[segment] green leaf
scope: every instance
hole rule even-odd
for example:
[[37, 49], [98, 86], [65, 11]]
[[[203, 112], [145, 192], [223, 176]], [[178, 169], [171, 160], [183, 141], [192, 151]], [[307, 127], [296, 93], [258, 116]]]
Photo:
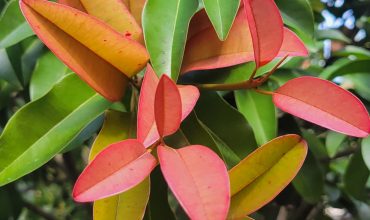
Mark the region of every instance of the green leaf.
[[150, 176], [151, 181], [151, 185], [150, 187], [151, 189], [149, 201], [146, 213], [144, 219], [147, 220], [157, 220], [161, 219], [166, 220], [174, 220], [176, 219], [169, 205], [168, 196], [168, 187], [164, 179], [160, 169], [158, 165], [152, 172]]
[[220, 40], [226, 40], [227, 37], [232, 25], [239, 7], [240, 1], [238, 0], [202, 0], [206, 11], [209, 18], [210, 18], [211, 22], [213, 25]]
[[8, 55], [6, 50], [4, 49], [0, 49], [0, 67], [1, 65], [0, 72], [0, 78], [5, 80], [10, 83], [14, 85], [14, 86], [21, 87], [21, 85], [16, 74]]
[[169, 75], [173, 80], [177, 81], [181, 66], [190, 20], [197, 10], [198, 6], [198, 0], [148, 0], [143, 11], [143, 28], [146, 46], [150, 56], [153, 68], [158, 76], [165, 74]]
[[347, 74], [344, 78], [344, 84], [349, 83], [347, 84], [352, 85], [352, 89], [357, 93], [363, 98], [369, 101], [370, 101], [370, 89], [369, 91], [370, 85], [370, 69], [369, 72], [365, 73], [355, 73], [348, 75]]
[[346, 57], [350, 56], [354, 56], [358, 59], [370, 59], [370, 51], [361, 47], [350, 45], [346, 46], [345, 46], [343, 50], [333, 52], [333, 56]]
[[308, 0], [297, 0], [291, 1], [288, 3], [284, 0], [277, 0], [275, 1], [278, 6], [280, 10], [285, 24], [300, 32], [302, 32], [312, 37], [314, 32], [314, 18], [311, 6]]
[[193, 112], [188, 116], [186, 120], [182, 123], [180, 133], [182, 136], [177, 138], [181, 138], [186, 142], [185, 146], [190, 145], [197, 145], [195, 144], [203, 145], [208, 147], [218, 154], [225, 162], [230, 168], [235, 165], [240, 161], [240, 157], [228, 146], [214, 133], [205, 125], [198, 119], [197, 115]]
[[310, 150], [313, 154], [318, 160], [329, 157], [328, 156], [328, 153], [326, 148], [324, 144], [323, 143], [312, 130], [303, 130], [302, 128], [302, 134], [304, 139], [308, 142], [308, 146], [310, 147]]
[[24, 18], [20, 10], [17, 0], [13, 0], [8, 2], [1, 15], [0, 16], [0, 48], [5, 48], [13, 45], [34, 34], [33, 32]]
[[360, 60], [351, 60], [344, 58], [342, 58], [337, 61], [328, 68], [325, 69], [320, 75], [320, 77], [324, 79], [331, 80], [336, 77], [339, 76], [347, 75], [357, 73], [370, 73], [369, 64], [370, 66], [370, 59]]
[[107, 108], [112, 104], [96, 93], [75, 75], [68, 75], [59, 83], [44, 97], [28, 104], [24, 106], [10, 119], [3, 132], [0, 138], [0, 153], [3, 157], [0, 161], [0, 185], [4, 185], [21, 177], [31, 172], [44, 164], [63, 149], [87, 124], [99, 116]]
[[327, 137], [326, 136], [326, 141], [325, 143], [329, 157], [331, 157], [335, 156], [339, 148], [343, 142], [346, 138], [347, 136], [343, 134], [332, 131], [329, 131]]
[[23, 85], [28, 85], [29, 81], [30, 81], [31, 75], [38, 59], [44, 51], [44, 45], [39, 39], [35, 39], [27, 46], [24, 52], [21, 57], [22, 73], [22, 75], [18, 78], [22, 78]]
[[307, 157], [301, 169], [293, 181], [293, 185], [298, 192], [303, 198], [307, 203], [315, 204], [320, 201], [321, 197], [324, 193], [324, 174], [320, 167], [318, 162], [314, 156], [310, 153], [308, 153]]
[[195, 108], [195, 110], [199, 119], [203, 123], [232, 149], [241, 158], [243, 158], [250, 153], [255, 149], [257, 145], [253, 135], [252, 129], [248, 124], [242, 114], [225, 101], [218, 93], [209, 91], [202, 91], [201, 95]]
[[[252, 127], [256, 140], [258, 145], [263, 145], [277, 136], [277, 120], [276, 109], [272, 101], [272, 97], [267, 95], [261, 94], [253, 90], [240, 90], [235, 92], [235, 97], [238, 109], [244, 116]], [[265, 87], [261, 88], [269, 89]]]
[[361, 152], [362, 151], [357, 151], [352, 157], [349, 163], [345, 173], [344, 176], [344, 187], [346, 192], [354, 198], [358, 200], [366, 201], [368, 198], [366, 191], [366, 184], [369, 177], [370, 172], [365, 163], [362, 157]]
[[68, 69], [55, 55], [50, 52], [45, 54], [37, 61], [34, 72], [33, 72], [30, 83], [30, 94], [31, 100], [35, 100], [42, 97], [49, 92], [56, 83], [62, 79]]
[[365, 163], [369, 170], [370, 170], [370, 136], [362, 140], [361, 146], [362, 152], [362, 156]]
[[326, 29], [324, 30], [318, 30], [316, 33], [316, 38], [319, 40], [328, 40], [326, 39], [341, 41], [345, 43], [351, 43], [351, 40], [347, 37], [341, 32], [337, 30], [333, 29]]

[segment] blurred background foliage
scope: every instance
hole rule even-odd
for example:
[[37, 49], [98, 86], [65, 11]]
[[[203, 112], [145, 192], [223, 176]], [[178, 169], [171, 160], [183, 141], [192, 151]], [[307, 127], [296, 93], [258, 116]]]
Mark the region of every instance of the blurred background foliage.
[[[278, 134], [296, 133], [303, 136], [309, 142], [310, 152], [304, 166], [295, 179], [276, 199], [253, 216], [257, 219], [370, 219], [370, 183], [369, 179], [370, 159], [370, 138], [361, 140], [326, 130], [277, 111]], [[284, 18], [284, 22], [303, 39], [311, 53], [309, 58], [294, 58], [285, 63], [266, 85], [273, 89], [294, 77], [301, 75], [312, 75], [331, 80], [356, 94], [370, 110], [370, 0], [276, 0]], [[41, 168], [14, 182], [0, 188], [0, 220], [15, 219], [91, 219], [91, 204], [75, 204], [71, 198], [71, 191], [75, 180], [87, 162], [89, 148], [103, 122], [103, 117], [99, 117], [84, 128], [64, 150]], [[48, 93], [55, 83], [70, 72], [42, 43], [33, 33], [21, 14], [17, 0], [0, 0], [0, 130], [2, 130], [13, 114], [25, 104], [38, 99]], [[229, 123], [235, 121], [241, 123], [252, 120], [256, 112], [243, 110], [242, 103], [234, 102], [238, 95], [231, 92], [223, 92], [219, 96], [214, 93], [204, 93], [194, 113], [183, 123], [182, 130], [196, 142], [213, 142], [208, 145], [227, 144], [238, 144], [234, 137], [241, 139], [241, 144], [245, 138], [252, 146], [236, 146], [247, 154], [255, 147], [256, 143], [252, 133], [242, 133], [241, 124], [237, 126]], [[209, 71], [200, 74], [192, 73], [181, 78], [180, 82], [230, 82], [249, 77], [244, 73], [252, 71], [253, 65], [243, 64], [233, 67]], [[155, 201], [167, 199], [173, 211], [182, 217], [171, 194], [164, 198], [159, 196], [164, 189], [158, 185], [153, 191], [151, 203], [155, 208]], [[173, 219], [173, 214], [163, 217], [171, 209], [164, 207], [157, 207], [162, 220]], [[222, 127], [229, 122], [226, 132], [212, 122], [218, 118]], [[204, 134], [200, 135], [193, 132], [195, 124]], [[250, 94], [251, 101], [260, 99], [256, 94]], [[154, 177], [160, 181], [162, 177], [153, 172]], [[246, 121], [240, 122], [241, 115], [245, 115]], [[237, 106], [241, 113], [235, 114]], [[260, 138], [255, 134], [258, 143]]]

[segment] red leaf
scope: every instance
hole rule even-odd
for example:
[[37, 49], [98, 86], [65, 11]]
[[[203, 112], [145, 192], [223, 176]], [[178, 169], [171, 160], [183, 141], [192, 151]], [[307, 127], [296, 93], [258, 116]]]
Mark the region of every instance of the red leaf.
[[279, 10], [277, 6], [273, 0], [243, 0], [244, 6], [247, 16], [249, 28], [251, 32], [253, 43], [254, 54], [257, 67], [263, 66], [271, 61], [276, 57], [279, 52], [283, 42], [284, 33], [283, 32], [283, 23], [281, 15]]
[[168, 76], [164, 74], [160, 79], [156, 90], [154, 102], [154, 114], [158, 132], [161, 137], [173, 134], [179, 129], [181, 123], [182, 111], [182, 107], [181, 98], [179, 90], [174, 82]]
[[[150, 65], [148, 65], [146, 71], [142, 85], [141, 92], [139, 100], [138, 115], [138, 120], [137, 124], [138, 128], [137, 134], [139, 142], [140, 141], [147, 147], [149, 146], [159, 139], [159, 136], [155, 122], [154, 115], [154, 101], [156, 89], [158, 84], [159, 80], [157, 76], [154, 72]], [[194, 107], [199, 97], [199, 91], [196, 87], [192, 86], [178, 86], [181, 98], [182, 108], [182, 120], [185, 119]]]
[[283, 57], [287, 55], [292, 56], [308, 56], [309, 53], [303, 42], [300, 39], [295, 33], [287, 28], [284, 27], [284, 38], [283, 43], [280, 50], [279, 55], [278, 53], [277, 57]]
[[[220, 68], [236, 65], [243, 63], [249, 62], [254, 60], [254, 54], [252, 41], [245, 12], [242, 7], [238, 13], [228, 37], [224, 42], [219, 40], [215, 31], [204, 10], [197, 13], [194, 17], [190, 25], [189, 36], [187, 43], [181, 72], [184, 73], [195, 70], [200, 70]], [[279, 53], [276, 57], [283, 57], [288, 54], [290, 56], [307, 56], [308, 52], [303, 43], [293, 32], [286, 28], [284, 28], [284, 40]]]
[[284, 111], [301, 118], [329, 129], [349, 135], [359, 137], [366, 137], [370, 131], [370, 122], [368, 113], [366, 109], [359, 99], [349, 92], [329, 81], [313, 77], [306, 76], [291, 80], [281, 87], [274, 93], [273, 98], [274, 104]]
[[141, 182], [147, 177], [157, 164], [156, 160], [145, 148], [141, 143], [136, 140], [126, 140], [111, 145], [98, 154], [95, 158], [84, 170], [76, 181], [73, 191], [73, 198], [79, 202], [86, 202], [93, 201], [111, 196], [129, 190]]
[[228, 174], [225, 165], [221, 159], [213, 152], [209, 148], [198, 145], [194, 145], [176, 150], [166, 146], [158, 146], [158, 156], [162, 172], [170, 188], [190, 218], [194, 220], [222, 220], [226, 219], [230, 203], [230, 187]]

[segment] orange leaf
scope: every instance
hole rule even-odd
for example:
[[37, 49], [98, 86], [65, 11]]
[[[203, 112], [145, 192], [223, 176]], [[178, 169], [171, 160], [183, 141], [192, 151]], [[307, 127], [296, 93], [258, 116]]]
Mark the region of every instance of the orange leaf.
[[284, 111], [311, 122], [332, 130], [356, 137], [366, 137], [370, 131], [370, 121], [368, 113], [365, 107], [357, 97], [333, 83], [325, 80], [313, 77], [306, 76], [291, 80], [274, 92], [273, 99], [275, 105]]
[[154, 114], [158, 132], [161, 138], [162, 137], [173, 134], [179, 129], [181, 123], [182, 111], [182, 107], [181, 98], [179, 90], [173, 80], [166, 75], [162, 75], [160, 79], [156, 90], [154, 102]]
[[140, 26], [137, 23], [134, 17], [130, 13], [126, 6], [122, 1], [112, 0], [80, 0], [86, 10], [89, 14], [94, 16], [98, 18], [104, 22], [108, 24], [117, 31], [125, 35], [126, 37], [131, 38], [137, 41], [143, 41], [142, 31]]
[[84, 7], [80, 1], [81, 0], [58, 0], [57, 2], [61, 4], [67, 5], [74, 8], [84, 12], [86, 12], [86, 11]]
[[[254, 60], [254, 56], [252, 40], [248, 26], [246, 15], [244, 10], [240, 9], [235, 20], [228, 37], [225, 41], [220, 41], [204, 10], [197, 13], [191, 22], [188, 41], [186, 47], [182, 69], [181, 73], [183, 73], [195, 70], [200, 70], [220, 68], [231, 66], [252, 61]], [[308, 52], [303, 43], [293, 32], [286, 28], [284, 28], [284, 40], [279, 53], [276, 57], [283, 57], [288, 54], [290, 56], [307, 56]]]
[[[146, 71], [142, 84], [140, 96], [139, 101], [137, 126], [138, 126], [137, 133], [137, 138], [147, 147], [149, 146], [159, 139], [159, 135], [157, 129], [154, 118], [154, 101], [156, 89], [158, 84], [159, 80], [157, 76], [154, 72], [150, 65], [148, 65]], [[192, 86], [183, 86], [179, 85], [178, 88], [181, 96], [182, 112], [181, 117], [183, 121], [187, 117], [194, 107], [199, 97], [199, 91], [196, 87]]]
[[244, 9], [247, 15], [248, 24], [250, 29], [252, 38], [255, 60], [257, 67], [263, 66], [271, 61], [276, 57], [279, 52], [282, 45], [284, 36], [283, 27], [283, 21], [279, 10], [277, 6], [273, 0], [243, 0], [244, 5]]
[[141, 26], [141, 22], [142, 14], [143, 9], [146, 2], [146, 0], [123, 0], [126, 5], [129, 9], [131, 13], [134, 17], [139, 25]]
[[229, 180], [226, 167], [223, 161], [212, 151], [206, 147], [198, 145], [194, 145], [176, 150], [166, 146], [158, 146], [158, 157], [160, 162], [160, 166], [167, 183], [185, 211], [192, 220], [223, 220], [226, 218], [230, 202], [230, 191]]
[[130, 77], [135, 74], [143, 68], [148, 60], [148, 55], [144, 47], [138, 43], [125, 37], [104, 24], [98, 20], [88, 15], [73, 8], [56, 3], [43, 0], [22, 0], [20, 4], [23, 13], [35, 32], [44, 43], [65, 63], [93, 88], [111, 101], [117, 101], [122, 97], [127, 80], [124, 74]]
[[73, 198], [79, 202], [86, 202], [98, 200], [124, 192], [134, 187], [144, 180], [147, 177], [157, 164], [156, 160], [145, 148], [141, 143], [136, 140], [130, 139], [113, 144], [101, 151], [89, 165], [84, 170], [76, 181], [73, 191]]

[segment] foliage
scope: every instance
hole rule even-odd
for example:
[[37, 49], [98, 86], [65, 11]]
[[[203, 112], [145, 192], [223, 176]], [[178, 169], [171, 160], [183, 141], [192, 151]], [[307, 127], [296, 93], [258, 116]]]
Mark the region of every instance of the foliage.
[[[172, 0], [62, 0], [56, 1], [40, 0], [0, 1], [0, 104], [2, 133], [0, 137], [0, 216], [5, 219], [89, 219], [93, 215], [95, 219], [278, 219], [335, 219], [333, 209], [355, 219], [369, 219], [370, 133], [369, 50], [369, 19], [363, 8], [370, 7], [368, 1], [346, 1], [339, 7], [337, 1], [296, 0], [288, 3], [280, 0]], [[324, 11], [341, 17], [345, 25], [329, 30], [323, 20]], [[348, 9], [352, 9], [353, 28], [348, 28]], [[95, 202], [92, 209], [83, 202]]]

